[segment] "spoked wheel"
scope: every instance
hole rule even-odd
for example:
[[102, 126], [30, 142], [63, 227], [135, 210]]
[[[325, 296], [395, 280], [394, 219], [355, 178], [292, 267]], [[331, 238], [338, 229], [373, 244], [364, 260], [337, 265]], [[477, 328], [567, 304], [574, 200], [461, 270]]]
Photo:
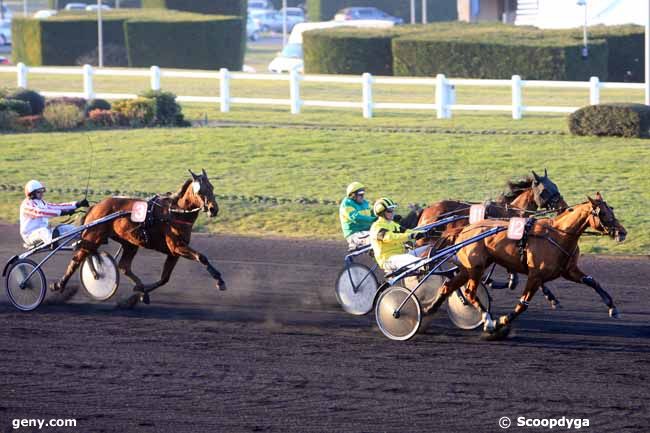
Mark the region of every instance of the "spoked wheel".
[[[470, 330], [479, 327], [483, 322], [482, 313], [474, 307], [464, 295], [464, 287], [457, 290], [449, 296], [447, 306], [447, 312], [450, 319], [458, 328]], [[490, 298], [486, 289], [483, 284], [479, 284], [477, 291], [477, 296], [483, 306], [490, 312]]]
[[90, 255], [84, 260], [80, 270], [80, 278], [82, 286], [92, 298], [99, 301], [103, 301], [112, 297], [117, 291], [119, 284], [119, 273], [113, 257], [108, 253], [103, 251], [99, 253]]
[[[375, 308], [376, 320], [379, 328], [384, 335], [390, 339], [403, 341], [412, 338], [418, 331], [422, 318], [421, 306], [418, 300], [415, 296], [410, 296], [410, 290], [397, 286], [392, 286], [383, 291], [379, 296]], [[398, 313], [397, 310], [406, 298], [406, 301]]]
[[342, 270], [337, 279], [335, 291], [337, 300], [343, 309], [347, 312], [354, 315], [364, 315], [368, 313], [372, 310], [375, 296], [379, 285], [375, 276], [371, 269], [364, 265], [357, 263], [353, 263]]
[[5, 285], [8, 296], [13, 305], [18, 309], [22, 311], [31, 311], [37, 308], [42, 302], [46, 293], [47, 287], [45, 275], [34, 261], [27, 259], [19, 259], [13, 263], [6, 274]]

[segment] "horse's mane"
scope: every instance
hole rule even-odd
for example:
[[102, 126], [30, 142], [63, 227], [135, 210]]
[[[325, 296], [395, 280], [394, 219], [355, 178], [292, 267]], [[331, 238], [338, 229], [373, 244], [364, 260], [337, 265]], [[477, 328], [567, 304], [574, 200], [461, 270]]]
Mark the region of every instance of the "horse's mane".
[[193, 181], [192, 179], [187, 179], [176, 193], [169, 193], [165, 194], [173, 201], [176, 201], [182, 197], [185, 193], [187, 189]]
[[496, 201], [500, 204], [510, 203], [527, 190], [530, 189], [533, 183], [533, 178], [529, 176], [515, 181], [508, 181], [507, 186], [508, 190], [499, 195]]

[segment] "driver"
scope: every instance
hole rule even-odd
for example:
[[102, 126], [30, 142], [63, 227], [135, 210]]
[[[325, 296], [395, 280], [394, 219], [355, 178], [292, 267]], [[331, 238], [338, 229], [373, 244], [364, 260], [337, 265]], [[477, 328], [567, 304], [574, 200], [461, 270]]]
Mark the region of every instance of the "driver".
[[394, 221], [396, 205], [390, 198], [381, 198], [373, 204], [373, 211], [378, 218], [372, 225], [370, 231], [370, 240], [373, 250], [375, 259], [381, 268], [387, 273], [392, 272], [402, 267], [420, 260], [417, 254], [419, 250], [413, 250], [411, 254], [407, 253], [404, 243], [411, 241], [418, 240], [426, 236], [426, 232], [407, 229]]
[[75, 228], [75, 226], [70, 224], [61, 224], [52, 229], [48, 225], [49, 218], [66, 215], [72, 215], [77, 208], [82, 207], [87, 207], [89, 204], [86, 198], [76, 202], [62, 203], [52, 203], [46, 202], [43, 198], [46, 189], [44, 185], [36, 180], [31, 180], [24, 186], [24, 192], [26, 197], [20, 205], [20, 233], [26, 244], [33, 245], [40, 241], [44, 243], [49, 243], [55, 238]]
[[347, 186], [346, 193], [346, 197], [341, 201], [339, 209], [339, 217], [344, 237], [348, 243], [348, 249], [353, 250], [369, 244], [369, 231], [372, 224], [377, 218], [372, 212], [370, 204], [365, 198], [365, 186], [359, 182], [352, 182]]

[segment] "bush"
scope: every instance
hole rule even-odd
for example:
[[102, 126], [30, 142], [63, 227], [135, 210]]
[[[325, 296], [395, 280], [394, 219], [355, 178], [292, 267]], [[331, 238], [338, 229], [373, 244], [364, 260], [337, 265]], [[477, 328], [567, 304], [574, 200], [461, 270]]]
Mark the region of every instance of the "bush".
[[[348, 7], [352, 7], [371, 6], [376, 7], [394, 16], [403, 18], [405, 23], [410, 22], [410, 2], [401, 0], [306, 0], [308, 15], [310, 21], [324, 21], [333, 19], [336, 12], [341, 9]], [[427, 0], [427, 8], [428, 22], [443, 21], [454, 21], [458, 19], [457, 10], [457, 0]], [[417, 1], [416, 16], [417, 21], [421, 23], [420, 1]]]
[[170, 126], [178, 126], [183, 122], [183, 118], [181, 106], [176, 102], [176, 95], [170, 92], [156, 91], [150, 90], [140, 94], [141, 97], [153, 100], [155, 104], [155, 122], [157, 125]]
[[39, 130], [44, 128], [46, 124], [42, 115], [33, 115], [29, 116], [18, 117], [15, 121], [15, 127], [16, 129], [29, 132], [30, 131]]
[[7, 99], [15, 99], [19, 100], [24, 101], [30, 104], [31, 110], [31, 115], [38, 115], [42, 114], [45, 106], [45, 98], [37, 92], [32, 90], [24, 89], [20, 88], [11, 92], [7, 95]]
[[307, 73], [326, 74], [360, 74], [367, 72], [376, 75], [393, 75], [393, 62], [391, 40], [396, 33], [392, 31], [373, 29], [359, 29], [339, 28], [337, 29], [307, 31], [303, 35], [303, 39], [305, 70]]
[[155, 117], [155, 101], [150, 99], [142, 98], [138, 98], [136, 99], [116, 101], [113, 105], [112, 110], [120, 115], [118, 118], [121, 125], [136, 127], [148, 126], [153, 124]]
[[89, 112], [97, 109], [102, 110], [110, 110], [111, 108], [111, 104], [107, 101], [103, 99], [95, 99], [88, 101], [86, 108], [86, 112]]
[[68, 104], [73, 105], [82, 110], [84, 110], [86, 106], [86, 99], [79, 97], [55, 97], [53, 98], [48, 98], [46, 101], [46, 107], [51, 105], [64, 104]]
[[132, 19], [125, 23], [129, 67], [148, 67], [155, 64], [161, 67], [178, 68], [211, 69], [227, 68], [231, 70], [242, 70], [245, 47], [245, 28], [242, 18], [212, 16], [208, 15], [199, 16], [193, 15], [186, 18], [164, 19]]
[[26, 116], [31, 115], [31, 107], [29, 103], [25, 101], [16, 99], [0, 99], [0, 111], [10, 110], [15, 112], [18, 116]]
[[120, 124], [120, 119], [117, 118], [117, 113], [109, 110], [99, 109], [94, 109], [88, 113], [88, 121], [91, 126], [98, 127], [110, 127], [115, 125]]
[[2, 110], [0, 113], [0, 131], [11, 131], [15, 129], [16, 125], [16, 119], [18, 118], [18, 114], [11, 110]]
[[71, 104], [64, 104], [52, 104], [47, 106], [43, 112], [43, 117], [49, 126], [56, 130], [67, 130], [75, 128], [82, 124], [84, 117], [83, 111], [76, 106]]
[[569, 128], [572, 134], [577, 135], [613, 136], [628, 137], [646, 137], [650, 136], [650, 107], [640, 104], [621, 103], [619, 104], [603, 104], [584, 107], [569, 115]]

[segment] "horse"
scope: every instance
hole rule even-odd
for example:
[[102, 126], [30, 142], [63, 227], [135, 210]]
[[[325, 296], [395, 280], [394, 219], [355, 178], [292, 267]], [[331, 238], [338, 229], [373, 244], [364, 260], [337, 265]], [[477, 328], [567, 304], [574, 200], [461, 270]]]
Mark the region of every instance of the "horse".
[[[626, 240], [627, 232], [617, 219], [612, 209], [598, 192], [593, 199], [588, 196], [588, 201], [569, 208], [555, 217], [536, 220], [531, 218], [525, 244], [509, 239], [505, 231], [466, 246], [457, 253], [459, 272], [439, 288], [437, 298], [423, 308], [424, 314], [431, 314], [437, 310], [452, 292], [466, 284], [465, 294], [470, 303], [484, 315], [484, 331], [488, 337], [502, 338], [506, 336], [513, 321], [526, 310], [539, 287], [546, 282], [562, 277], [573, 282], [587, 285], [596, 291], [609, 309], [610, 317], [617, 318], [619, 314], [612, 298], [593, 277], [584, 273], [578, 266], [578, 241], [588, 227], [600, 234], [610, 236], [618, 242]], [[477, 289], [484, 271], [494, 262], [513, 271], [527, 275], [527, 284], [519, 301], [512, 312], [499, 318], [495, 323], [476, 295]], [[456, 239], [456, 244], [494, 227], [507, 227], [509, 222], [494, 220], [484, 220], [461, 229]]]
[[[485, 217], [500, 218], [507, 218], [517, 216], [524, 216], [540, 209], [554, 210], [567, 207], [558, 187], [548, 176], [548, 172], [544, 168], [544, 176], [539, 176], [535, 171], [531, 171], [533, 176], [529, 176], [524, 179], [513, 182], [508, 182], [509, 191], [500, 195], [495, 202], [490, 201], [486, 205]], [[430, 205], [422, 211], [418, 222], [418, 226], [426, 225], [450, 215], [462, 215], [469, 216], [470, 208], [473, 203], [454, 200], [444, 200]], [[447, 224], [446, 229], [454, 229], [465, 226], [470, 222], [466, 219], [463, 219]]]
[[[496, 218], [523, 217], [541, 209], [551, 210], [561, 210], [568, 207], [557, 186], [548, 176], [546, 167], [543, 176], [538, 175], [535, 171], [531, 170], [532, 175], [517, 181], [509, 181], [507, 185], [508, 191], [503, 193], [494, 201], [486, 202], [485, 217]], [[430, 205], [422, 211], [419, 219], [418, 226], [422, 226], [452, 215], [460, 215], [469, 216], [471, 203], [462, 201], [450, 200], [444, 200]], [[435, 234], [440, 236], [418, 241], [418, 247], [431, 242], [436, 249], [451, 245], [454, 240], [453, 233], [458, 233], [458, 229], [470, 224], [468, 218], [451, 222]], [[509, 277], [507, 283], [499, 283], [489, 279], [484, 283], [489, 287], [514, 289], [519, 281], [516, 274], [509, 271]], [[548, 287], [543, 285], [542, 289], [545, 296], [553, 308], [559, 308], [560, 302]]]
[[[201, 263], [216, 281], [216, 287], [221, 290], [226, 290], [226, 285], [220, 273], [209, 261], [206, 256], [196, 251], [189, 246], [193, 226], [201, 210], [213, 218], [218, 215], [219, 208], [213, 192], [213, 187], [204, 168], [199, 176], [190, 170], [191, 178], [187, 179], [176, 193], [153, 197], [148, 202], [147, 220], [143, 223], [136, 223], [127, 218], [119, 218], [83, 231], [75, 253], [64, 274], [51, 288], [55, 291], [62, 291], [70, 278], [86, 257], [111, 239], [119, 243], [123, 250], [117, 268], [135, 284], [133, 288], [134, 294], [119, 305], [123, 307], [133, 307], [139, 302], [149, 303], [149, 293], [168, 282], [179, 257], [183, 257]], [[163, 268], [160, 280], [152, 284], [144, 284], [131, 268], [132, 262], [140, 247], [159, 251], [167, 256]], [[131, 211], [137, 199], [120, 197], [109, 197], [92, 206], [84, 218], [85, 224], [119, 211]]]

